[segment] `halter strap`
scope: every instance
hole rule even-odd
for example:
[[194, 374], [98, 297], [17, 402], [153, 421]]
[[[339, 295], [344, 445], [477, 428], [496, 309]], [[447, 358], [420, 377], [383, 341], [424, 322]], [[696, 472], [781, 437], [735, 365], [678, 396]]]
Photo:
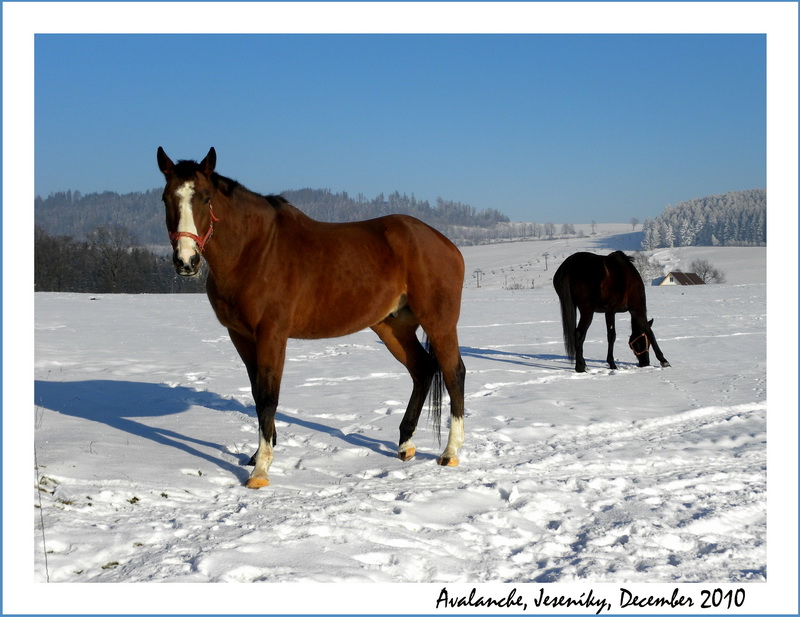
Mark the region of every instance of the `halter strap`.
[[179, 238], [183, 237], [187, 237], [195, 241], [198, 247], [199, 252], [203, 253], [206, 242], [210, 239], [213, 234], [214, 228], [214, 222], [219, 221], [219, 218], [214, 215], [213, 210], [209, 202], [209, 208], [210, 220], [209, 227], [206, 233], [202, 238], [190, 232], [184, 231], [180, 231], [169, 234], [172, 245], [175, 246]]
[[[629, 346], [635, 355], [638, 356], [648, 352], [650, 347], [649, 340], [645, 332], [641, 332], [643, 333], [629, 342]], [[644, 336], [645, 342], [645, 346], [644, 351], [638, 352], [634, 349], [633, 345], [636, 341]]]

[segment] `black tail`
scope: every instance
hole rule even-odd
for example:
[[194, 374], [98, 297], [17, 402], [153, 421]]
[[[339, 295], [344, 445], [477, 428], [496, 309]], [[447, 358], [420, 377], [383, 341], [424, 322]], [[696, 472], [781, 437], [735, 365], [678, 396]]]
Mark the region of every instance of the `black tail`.
[[432, 419], [438, 442], [441, 446], [441, 426], [442, 404], [444, 385], [444, 381], [442, 371], [433, 349], [426, 334], [424, 340], [424, 346], [433, 361], [434, 367], [434, 371], [431, 384], [428, 395], [428, 409], [429, 419]]
[[560, 303], [563, 332], [563, 337], [565, 349], [568, 357], [571, 361], [575, 359], [577, 346], [577, 336], [576, 307], [573, 301], [570, 289], [569, 275], [564, 273], [561, 277], [557, 274], [554, 280], [554, 286], [559, 297]]

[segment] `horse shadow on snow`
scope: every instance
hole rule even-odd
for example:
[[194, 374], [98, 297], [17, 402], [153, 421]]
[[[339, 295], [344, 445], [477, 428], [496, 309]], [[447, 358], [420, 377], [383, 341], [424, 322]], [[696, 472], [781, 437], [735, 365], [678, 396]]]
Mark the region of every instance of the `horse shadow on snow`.
[[[534, 354], [515, 352], [511, 352], [494, 349], [467, 347], [462, 346], [460, 350], [463, 358], [475, 358], [484, 360], [517, 365], [522, 367], [542, 369], [572, 376], [574, 372], [573, 362], [564, 354]], [[597, 368], [601, 370], [606, 370], [605, 359], [587, 358], [587, 366], [592, 369]], [[636, 363], [617, 359], [618, 369], [632, 369], [638, 367]], [[592, 340], [592, 345], [600, 342]]]
[[503, 351], [501, 350], [470, 347], [461, 346], [460, 348], [462, 356], [518, 365], [529, 368], [537, 368], [558, 371], [563, 371], [563, 363], [569, 362], [565, 355], [543, 354], [533, 354]]
[[[181, 432], [148, 424], [146, 420], [178, 414], [198, 406], [222, 412], [240, 412], [255, 419], [255, 409], [235, 399], [226, 398], [210, 391], [200, 391], [184, 386], [171, 387], [165, 384], [112, 380], [93, 380], [66, 382], [36, 380], [34, 387], [35, 405], [66, 415], [100, 423], [129, 434], [150, 440], [158, 444], [176, 448], [213, 464], [245, 481], [250, 474], [243, 466], [250, 460], [250, 454], [238, 454], [239, 466], [209, 452], [230, 453], [225, 445], [192, 436], [188, 432]], [[334, 436], [350, 444], [368, 448], [381, 455], [393, 457], [396, 444], [353, 433], [347, 434], [337, 428], [280, 413], [275, 414], [277, 420]]]

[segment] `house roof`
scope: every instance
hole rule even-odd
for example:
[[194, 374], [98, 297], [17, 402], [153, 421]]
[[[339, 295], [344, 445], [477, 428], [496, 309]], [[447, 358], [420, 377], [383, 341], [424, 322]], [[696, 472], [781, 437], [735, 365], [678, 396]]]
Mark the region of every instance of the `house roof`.
[[672, 271], [667, 274], [664, 280], [668, 280], [670, 276], [673, 277], [675, 284], [684, 285], [702, 285], [706, 283], [695, 273], [686, 273], [678, 271]]

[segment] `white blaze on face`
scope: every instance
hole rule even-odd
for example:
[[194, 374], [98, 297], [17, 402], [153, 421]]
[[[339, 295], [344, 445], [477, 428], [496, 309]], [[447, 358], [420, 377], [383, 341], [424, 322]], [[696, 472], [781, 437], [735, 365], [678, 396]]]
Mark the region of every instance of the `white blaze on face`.
[[[197, 236], [198, 234], [192, 212], [192, 200], [195, 190], [194, 181], [187, 181], [176, 190], [176, 195], [179, 200], [179, 217], [177, 229], [178, 232], [187, 232]], [[177, 255], [180, 260], [188, 264], [197, 252], [197, 246], [195, 241], [188, 237], [183, 236], [178, 239], [176, 245]]]

